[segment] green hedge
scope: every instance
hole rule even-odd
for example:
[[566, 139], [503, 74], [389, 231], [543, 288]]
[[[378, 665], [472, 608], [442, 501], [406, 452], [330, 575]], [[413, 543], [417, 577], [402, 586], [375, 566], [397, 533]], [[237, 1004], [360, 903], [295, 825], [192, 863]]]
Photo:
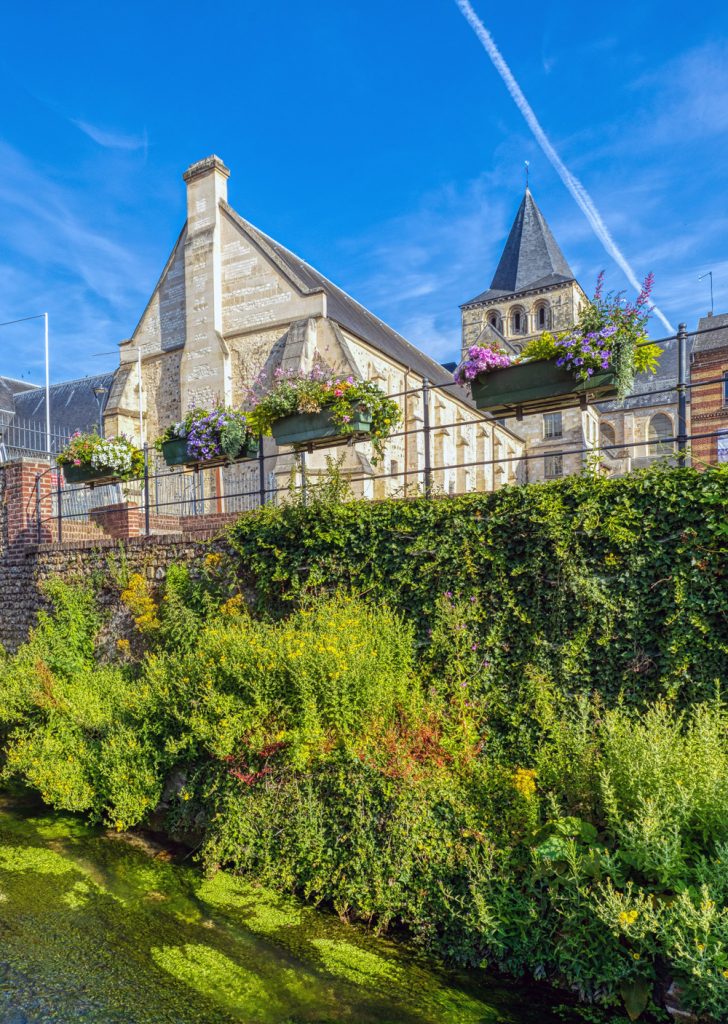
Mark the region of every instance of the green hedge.
[[721, 468], [701, 473], [690, 469], [652, 470], [609, 481], [586, 475], [548, 484], [506, 488], [494, 493], [447, 498], [270, 507], [240, 519], [229, 535], [244, 579], [255, 590], [259, 607], [276, 615], [307, 591], [323, 592], [342, 587], [401, 609], [413, 619], [424, 642], [439, 598], [447, 590], [462, 598], [477, 595], [485, 657], [491, 660], [495, 674], [517, 679], [535, 666], [567, 692], [594, 688], [611, 698], [621, 691], [631, 700], [650, 700], [661, 694], [676, 695], [684, 702], [711, 696], [728, 662], [728, 472]]

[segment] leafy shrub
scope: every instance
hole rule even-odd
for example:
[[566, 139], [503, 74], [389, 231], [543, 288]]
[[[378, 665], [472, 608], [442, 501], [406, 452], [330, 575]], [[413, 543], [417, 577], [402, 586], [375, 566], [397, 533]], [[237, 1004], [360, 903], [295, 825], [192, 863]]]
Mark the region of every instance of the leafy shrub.
[[[122, 828], [166, 809], [168, 828], [195, 837], [208, 868], [227, 865], [334, 907], [343, 917], [406, 927], [418, 943], [451, 960], [544, 979], [604, 1008], [622, 1006], [633, 1018], [648, 1013], [675, 979], [687, 1008], [717, 1022], [728, 1015], [728, 713], [714, 693], [726, 670], [725, 472], [642, 474], [611, 483], [584, 479], [463, 499], [265, 509], [234, 527], [232, 555], [212, 551], [196, 570], [172, 566], [160, 595], [126, 574], [127, 603], [149, 628], [119, 664], [96, 665], [93, 641], [101, 623], [92, 592], [55, 580], [47, 584], [57, 611], [43, 615], [25, 647], [0, 662], [0, 728], [3, 732], [4, 778], [22, 779], [56, 806], [78, 810]], [[241, 593], [242, 584], [256, 585], [266, 617], [254, 617]], [[344, 594], [342, 586], [367, 594], [368, 601]]]

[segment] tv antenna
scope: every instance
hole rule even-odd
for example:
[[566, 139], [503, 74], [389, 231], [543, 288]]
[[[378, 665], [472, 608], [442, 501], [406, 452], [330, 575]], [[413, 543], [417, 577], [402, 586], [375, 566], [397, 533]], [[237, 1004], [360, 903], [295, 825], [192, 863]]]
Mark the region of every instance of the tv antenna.
[[712, 317], [714, 311], [713, 292], [713, 274], [712, 270], [698, 276], [698, 280], [700, 281], [707, 277], [711, 278], [710, 279], [710, 288], [711, 308], [710, 312]]

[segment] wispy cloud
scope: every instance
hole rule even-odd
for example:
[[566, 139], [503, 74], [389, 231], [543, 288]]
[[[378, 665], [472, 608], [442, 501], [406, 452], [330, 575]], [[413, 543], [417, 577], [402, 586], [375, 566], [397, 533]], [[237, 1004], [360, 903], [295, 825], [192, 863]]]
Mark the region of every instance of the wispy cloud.
[[[602, 217], [585, 187], [567, 168], [545, 132], [489, 32], [477, 16], [468, 0], [454, 0], [476, 35], [505, 84], [517, 107], [542, 150], [581, 209], [607, 252], [620, 267], [635, 291], [640, 291], [640, 284], [630, 264], [612, 237]], [[669, 332], [674, 329], [662, 312], [655, 305], [654, 312]]]
[[632, 86], [635, 93], [644, 95], [641, 122], [642, 137], [652, 143], [674, 144], [722, 135], [728, 130], [728, 64], [725, 58], [726, 40], [714, 40], [702, 46], [692, 49], [665, 63], [659, 68], [637, 78]]
[[415, 209], [374, 226], [360, 237], [344, 239], [340, 244], [342, 273], [332, 274], [349, 292], [434, 358], [443, 361], [456, 358], [460, 350], [460, 304], [488, 286], [513, 211], [496, 194], [493, 175], [485, 174], [459, 188], [449, 185], [425, 195]]
[[146, 128], [142, 135], [132, 135], [106, 130], [81, 119], [70, 118], [71, 122], [86, 135], [103, 148], [129, 151], [148, 150], [148, 140]]
[[[0, 142], [0, 161], [4, 167], [0, 183], [0, 221], [3, 225], [3, 250], [0, 256], [0, 320], [48, 310], [51, 320], [52, 365], [55, 378], [74, 377], [104, 369], [99, 361], [87, 362], [88, 354], [111, 349], [132, 327], [157, 271], [161, 253], [149, 254], [155, 240], [144, 237], [142, 212], [138, 222], [120, 212], [119, 203], [112, 201], [102, 182], [112, 180], [114, 190], [119, 190], [124, 168], [120, 163], [129, 157], [103, 156], [106, 171], [111, 160], [117, 174], [101, 175], [98, 168], [92, 173], [92, 186], [77, 179], [64, 184], [10, 145]], [[26, 373], [37, 366], [38, 346], [33, 324], [1, 333], [4, 372]]]

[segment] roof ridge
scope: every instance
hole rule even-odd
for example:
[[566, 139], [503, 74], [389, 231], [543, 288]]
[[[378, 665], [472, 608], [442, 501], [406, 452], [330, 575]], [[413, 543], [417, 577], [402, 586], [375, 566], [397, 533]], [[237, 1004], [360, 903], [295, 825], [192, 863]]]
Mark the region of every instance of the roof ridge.
[[242, 226], [245, 230], [250, 232], [264, 244], [264, 248], [269, 250], [268, 255], [273, 261], [296, 285], [305, 294], [313, 294], [324, 289], [310, 287], [298, 276], [292, 268], [288, 266], [280, 258], [275, 249], [281, 249], [288, 255], [298, 262], [303, 264], [316, 275], [323, 276], [301, 258], [241, 216], [226, 200], [219, 200], [220, 207]]
[[[329, 290], [341, 296], [380, 328], [393, 335], [420, 360], [425, 359], [433, 370], [437, 368], [444, 373], [447, 373], [439, 362], [421, 350], [341, 287], [329, 279], [323, 273], [292, 251], [238, 214], [226, 201], [221, 200], [220, 205], [229, 213], [247, 230], [251, 231], [266, 243], [272, 250], [271, 255], [278, 266], [282, 261], [277, 256], [276, 249], [280, 250], [304, 267], [315, 278], [322, 282], [318, 288], [312, 288], [301, 282], [307, 294]], [[351, 326], [337, 320], [334, 314], [327, 312], [327, 316], [345, 329], [355, 332]], [[283, 266], [283, 270], [295, 279], [298, 275], [287, 266]], [[371, 345], [377, 347], [371, 340], [365, 338], [361, 339]]]

